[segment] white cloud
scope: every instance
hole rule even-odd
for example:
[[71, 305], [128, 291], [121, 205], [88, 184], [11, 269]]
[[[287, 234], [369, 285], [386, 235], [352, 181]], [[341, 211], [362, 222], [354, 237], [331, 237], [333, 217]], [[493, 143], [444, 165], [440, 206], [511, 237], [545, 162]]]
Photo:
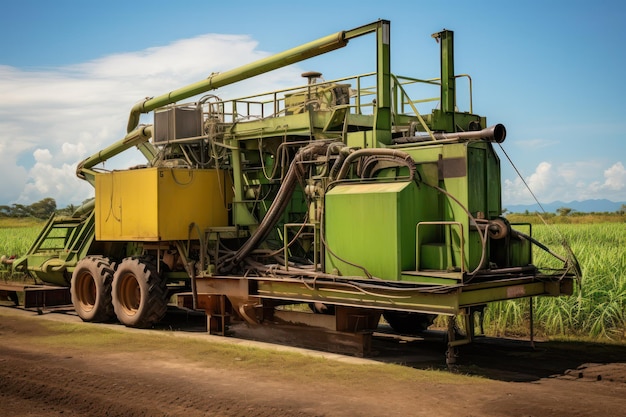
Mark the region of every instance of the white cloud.
[[72, 143], [64, 142], [61, 147], [61, 151], [63, 155], [72, 157], [73, 158], [82, 158], [86, 152], [86, 148], [82, 142], [76, 143]]
[[626, 170], [621, 162], [618, 162], [606, 170], [604, 172], [605, 181], [602, 187], [611, 190], [615, 190], [617, 191], [626, 189]]
[[[107, 56], [77, 65], [51, 69], [31, 71], [0, 65], [0, 143], [0, 175], [3, 179], [0, 185], [1, 204], [21, 203], [28, 204], [47, 197], [56, 198], [58, 206], [79, 203], [93, 194], [92, 188], [76, 177], [74, 172], [77, 162], [118, 140], [124, 136], [130, 110], [135, 103], [148, 96], [157, 96], [206, 78], [211, 73], [225, 71], [267, 56], [264, 52], [257, 50], [257, 42], [246, 36], [208, 34], [141, 51]], [[298, 69], [291, 67], [252, 80], [225, 87], [217, 93], [225, 99], [281, 88], [301, 82]], [[128, 160], [132, 164], [142, 163], [131, 155]]]
[[76, 187], [82, 185], [81, 188], [88, 189], [86, 184], [79, 184], [77, 180], [70, 182], [66, 179], [75, 176], [75, 165], [63, 164], [59, 166], [51, 164], [50, 162], [38, 162], [30, 169], [30, 176], [34, 179], [27, 183], [22, 193], [22, 197], [30, 197], [36, 200], [38, 196], [43, 195], [54, 196], [59, 195], [63, 196], [76, 192]]
[[52, 159], [52, 155], [48, 149], [36, 149], [33, 154], [35, 159], [38, 163], [46, 163], [51, 161]]
[[531, 190], [535, 190], [540, 193], [546, 192], [552, 185], [552, 180], [554, 179], [554, 175], [552, 173], [552, 165], [546, 162], [541, 162], [537, 167], [534, 173], [528, 178], [527, 182]]
[[[617, 162], [606, 169], [599, 161], [574, 162], [564, 163], [556, 165], [544, 161], [539, 163], [532, 174], [524, 178], [528, 187], [541, 203], [548, 203], [556, 201], [570, 202], [571, 201], [591, 199], [608, 199], [614, 201], [626, 201], [626, 170], [621, 162]], [[522, 180], [518, 177], [513, 179], [504, 179], [503, 188], [503, 204], [530, 204], [535, 202], [530, 192]]]

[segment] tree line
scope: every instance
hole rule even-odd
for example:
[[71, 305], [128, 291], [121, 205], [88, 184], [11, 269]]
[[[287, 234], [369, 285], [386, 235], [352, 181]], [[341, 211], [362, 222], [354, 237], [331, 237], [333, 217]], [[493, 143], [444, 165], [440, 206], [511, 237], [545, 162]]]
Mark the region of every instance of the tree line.
[[57, 204], [54, 198], [50, 198], [48, 197], [29, 205], [18, 204], [6, 205], [0, 205], [0, 217], [11, 217], [15, 218], [26, 217], [33, 217], [43, 219], [47, 219], [54, 213], [67, 215], [71, 215], [75, 211], [77, 207], [71, 204], [65, 208], [57, 209]]
[[[626, 215], [626, 204], [622, 204], [620, 208], [614, 212], [580, 212], [572, 208], [566, 207], [561, 207], [555, 210], [555, 212], [541, 213], [542, 215], [551, 216], [559, 216], [564, 217], [571, 216], [602, 215], [615, 215], [622, 216]], [[505, 208], [501, 211], [503, 215], [508, 215], [512, 214], [529, 216], [527, 215], [534, 215], [538, 213], [538, 211], [532, 212], [527, 209], [523, 212], [512, 212]]]

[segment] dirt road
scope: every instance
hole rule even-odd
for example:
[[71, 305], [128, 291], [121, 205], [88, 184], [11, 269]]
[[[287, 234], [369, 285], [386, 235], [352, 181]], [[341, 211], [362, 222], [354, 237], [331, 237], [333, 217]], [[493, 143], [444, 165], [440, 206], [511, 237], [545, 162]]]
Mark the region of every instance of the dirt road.
[[[181, 341], [173, 350], [171, 342], [140, 349], [113, 343], [107, 349], [95, 348], [98, 338], [116, 341], [115, 332], [127, 331], [121, 326], [101, 326], [110, 333], [94, 333], [96, 325], [82, 324], [74, 315], [38, 314], [0, 307], [0, 416], [126, 416], [386, 416], [623, 416], [626, 409], [626, 346], [565, 343], [540, 343], [532, 350], [526, 342], [486, 339], [461, 349], [457, 372], [484, 376], [480, 378], [427, 370], [441, 362], [440, 346], [422, 342], [377, 341], [378, 356], [372, 361], [337, 361], [331, 357], [314, 357], [307, 353], [290, 359], [285, 365], [298, 368], [286, 378], [278, 355], [270, 361], [267, 370], [251, 362], [250, 367], [190, 360], [183, 338], [200, 339], [209, 351], [218, 344], [215, 338], [200, 333], [177, 332]], [[85, 342], [60, 349], [64, 335], [75, 336], [85, 330]], [[49, 326], [48, 320], [76, 323], [78, 327]], [[402, 369], [383, 362], [403, 363]], [[139, 337], [151, 337], [149, 333], [138, 332]]]

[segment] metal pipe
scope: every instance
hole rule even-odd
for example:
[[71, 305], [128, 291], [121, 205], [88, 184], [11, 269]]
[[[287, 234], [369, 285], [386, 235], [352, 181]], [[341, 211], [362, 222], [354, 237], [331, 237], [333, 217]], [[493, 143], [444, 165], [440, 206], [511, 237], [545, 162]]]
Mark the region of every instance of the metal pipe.
[[95, 198], [92, 198], [77, 208], [72, 215], [72, 217], [77, 218], [79, 218], [87, 214], [91, 213], [95, 207]]
[[441, 109], [444, 114], [452, 115], [452, 123], [454, 120], [454, 115], [456, 107], [456, 80], [454, 70], [454, 40], [453, 31], [444, 29], [440, 32], [435, 33], [431, 36], [441, 45], [440, 59], [441, 81], [440, 95], [441, 99]]
[[147, 98], [139, 102], [132, 107], [129, 117], [127, 131], [131, 132], [136, 128], [139, 122], [140, 114], [149, 112], [157, 108], [206, 92], [280, 68], [344, 47], [348, 42], [344, 30], [336, 33], [257, 61], [222, 73], [211, 74], [208, 78], [162, 95], [157, 97]]
[[[493, 141], [501, 144], [506, 139], [506, 127], [502, 124], [497, 124], [490, 127], [477, 131], [457, 132], [451, 133], [433, 132], [433, 137], [438, 141], [459, 141], [482, 140]], [[416, 136], [403, 137], [394, 139], [393, 144], [401, 144], [423, 142], [429, 141], [432, 142], [432, 139], [430, 135], [420, 135]]]
[[76, 174], [79, 178], [89, 181], [88, 177], [92, 176], [90, 168], [134, 146], [139, 146], [146, 143], [152, 136], [153, 132], [152, 125], [146, 125], [148, 126], [143, 126], [129, 133], [122, 139], [82, 161], [77, 165]]

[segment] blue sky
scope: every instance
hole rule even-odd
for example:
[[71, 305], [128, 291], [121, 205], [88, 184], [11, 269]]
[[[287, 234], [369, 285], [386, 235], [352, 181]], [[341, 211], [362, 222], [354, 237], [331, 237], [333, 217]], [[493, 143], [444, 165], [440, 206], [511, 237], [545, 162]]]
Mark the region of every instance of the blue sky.
[[[130, 107], [144, 97], [158, 95], [199, 80], [216, 71], [223, 71], [319, 38], [381, 19], [391, 20], [392, 73], [429, 79], [439, 75], [438, 47], [430, 35], [444, 28], [455, 31], [456, 73], [471, 73], [474, 85], [474, 112], [486, 116], [489, 124], [504, 123], [509, 134], [503, 146], [541, 203], [602, 198], [626, 202], [626, 6], [623, 1], [445, 1], [319, 1], [298, 3], [293, 1], [142, 1], [0, 0], [0, 177], [0, 204], [30, 204], [48, 196], [56, 199], [59, 207], [79, 203], [93, 194], [92, 188], [75, 177], [75, 163], [123, 137]], [[371, 71], [374, 41], [367, 37], [353, 41], [341, 50], [217, 92], [225, 98], [301, 84], [300, 72], [318, 69], [328, 79]], [[503, 174], [503, 205], [534, 202], [501, 151]], [[141, 157], [129, 153], [118, 163], [125, 166], [142, 162]], [[105, 168], [116, 168], [114, 160]]]

